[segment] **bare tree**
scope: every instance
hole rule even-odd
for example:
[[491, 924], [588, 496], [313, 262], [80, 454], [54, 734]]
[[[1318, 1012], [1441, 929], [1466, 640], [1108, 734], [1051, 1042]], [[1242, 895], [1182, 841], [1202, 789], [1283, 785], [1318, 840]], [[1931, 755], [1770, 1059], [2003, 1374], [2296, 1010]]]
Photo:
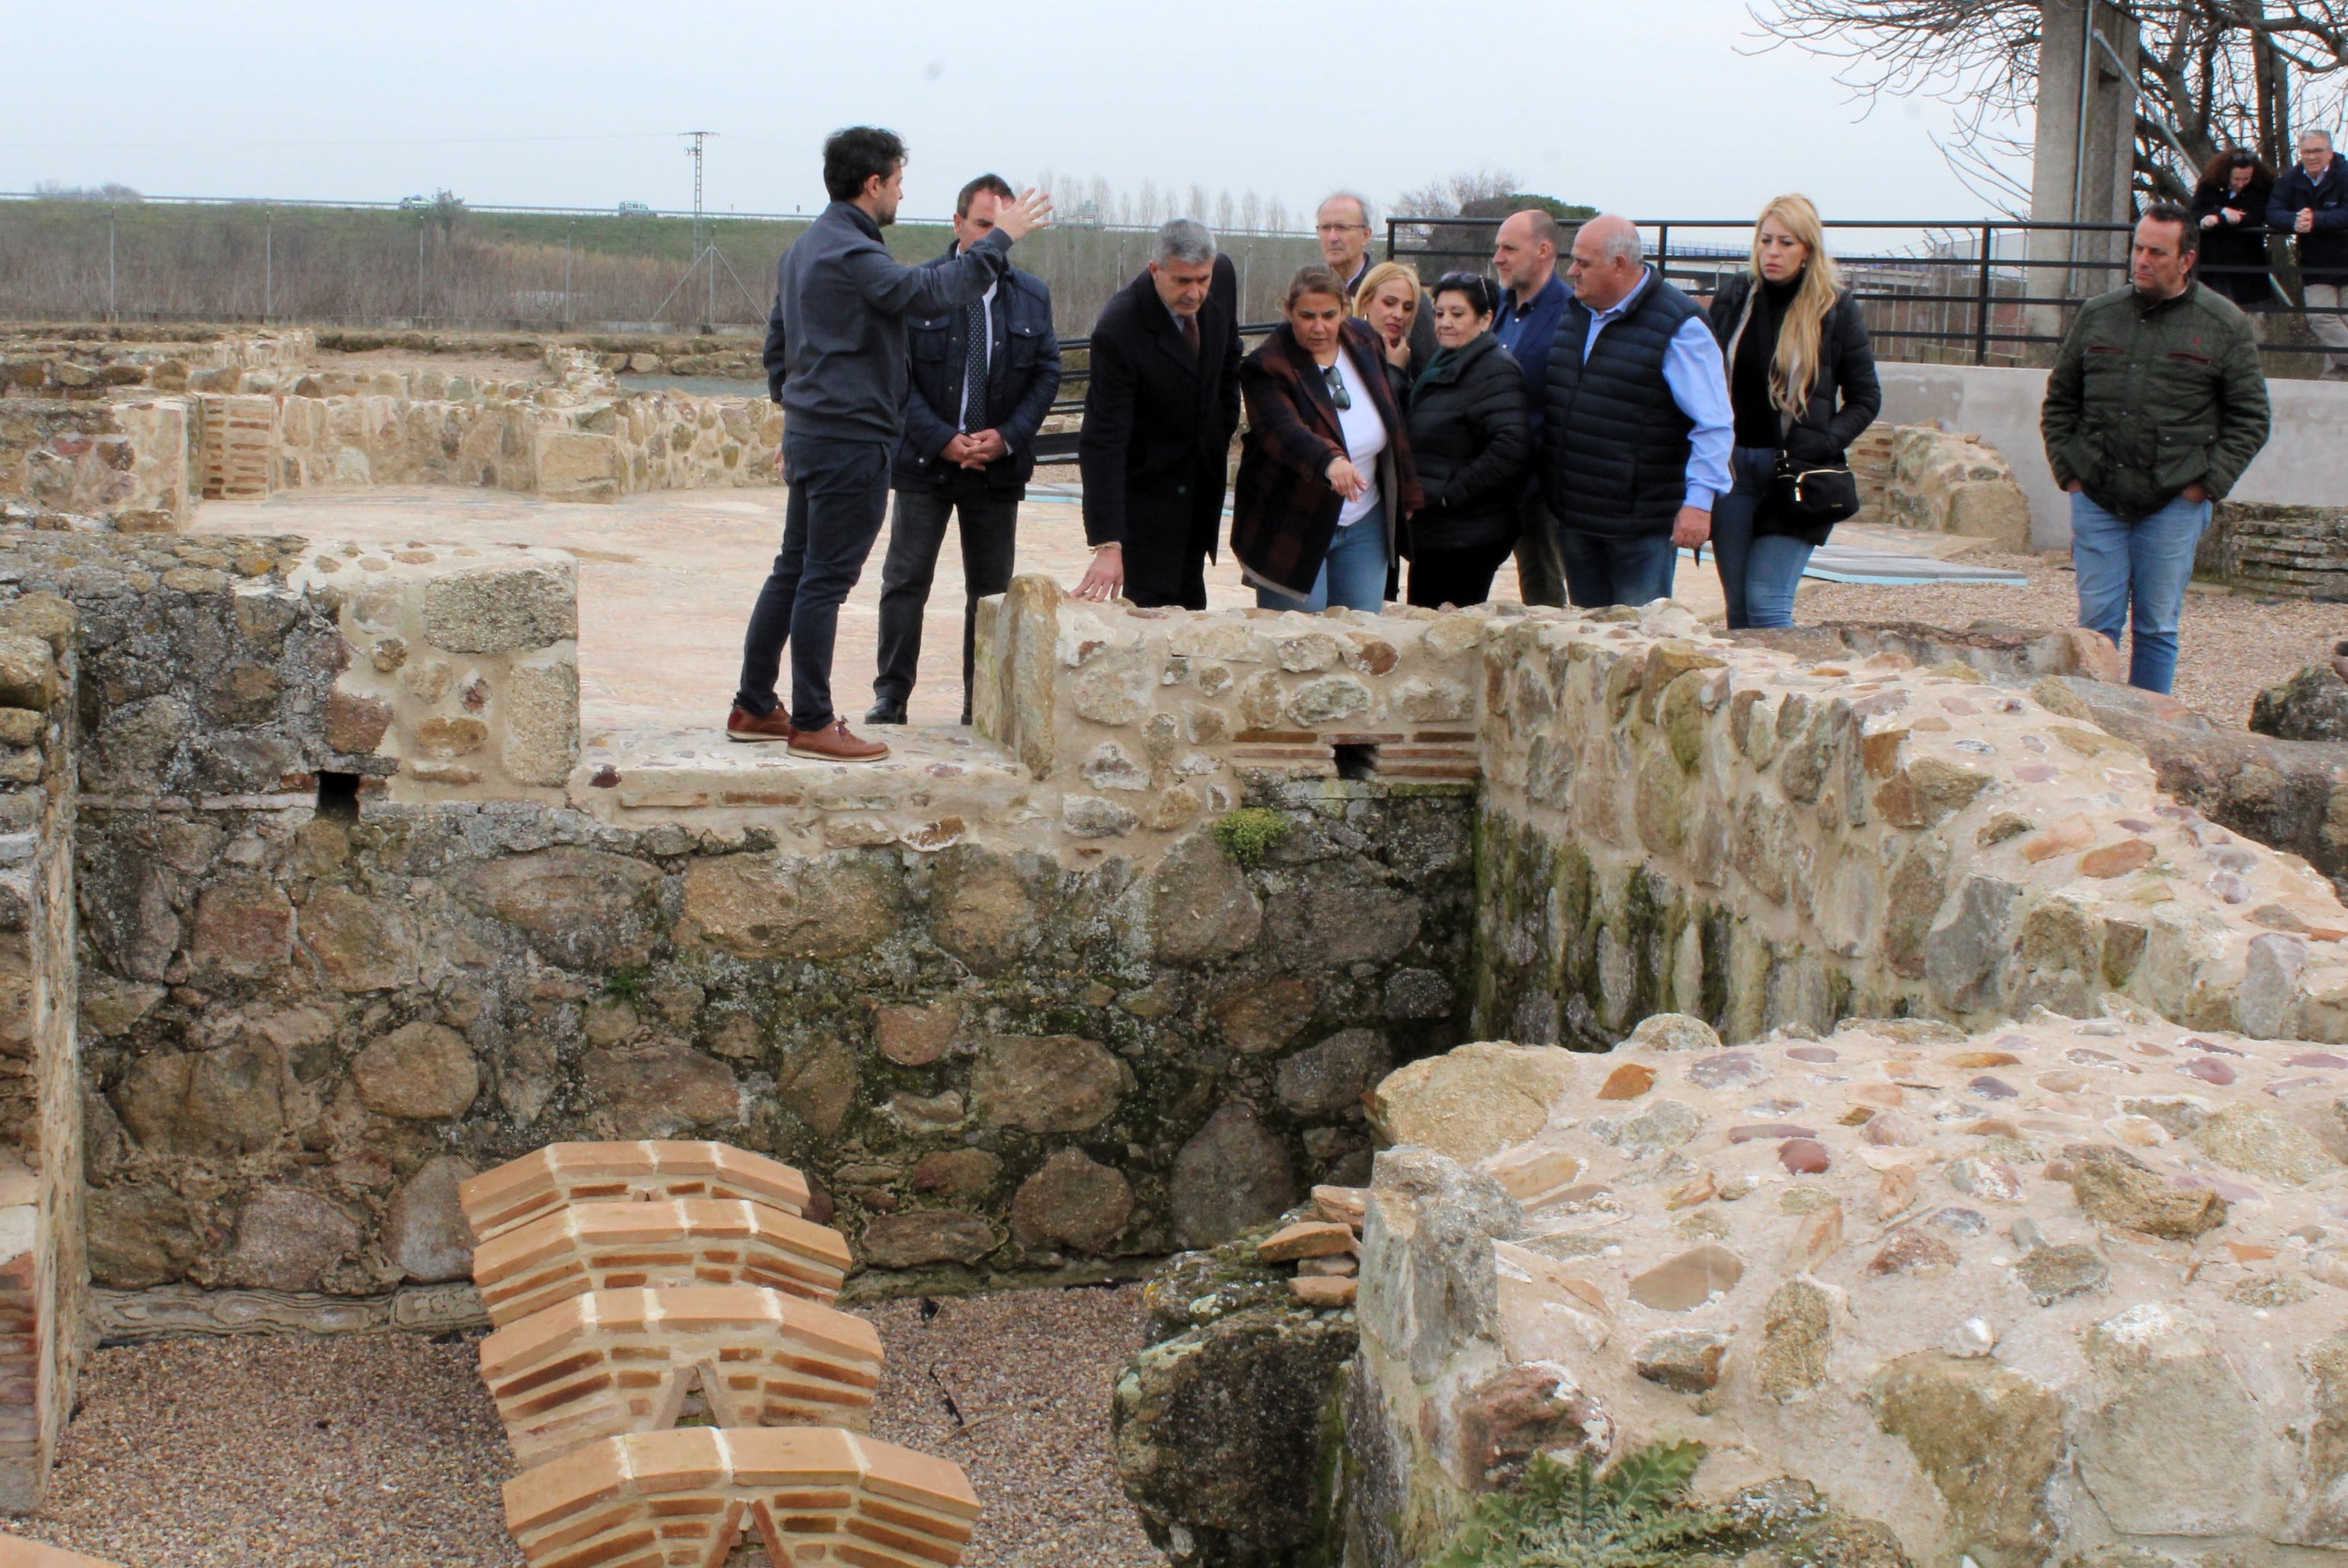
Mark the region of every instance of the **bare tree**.
[[[2339, 0], [2118, 0], [2115, 7], [2141, 28], [2134, 163], [2136, 190], [2147, 200], [2188, 197], [2200, 167], [2230, 146], [2249, 146], [2275, 168], [2290, 162], [2294, 124], [2321, 124], [2343, 107], [2343, 69], [2348, 69], [2348, 4]], [[1754, 0], [1751, 10], [1763, 48], [1787, 46], [1843, 63], [1836, 78], [1869, 109], [1879, 97], [1937, 97], [1956, 109], [1955, 128], [1937, 141], [1952, 167], [1975, 192], [2013, 212], [2026, 207], [2028, 191], [2016, 169], [2030, 150], [2029, 128], [2037, 94], [2041, 9], [2038, 0]]]
[[1392, 209], [1397, 218], [1445, 218], [1459, 216], [1469, 203], [1509, 195], [1520, 189], [1517, 175], [1504, 169], [1480, 168], [1475, 170], [1455, 173], [1398, 194]]

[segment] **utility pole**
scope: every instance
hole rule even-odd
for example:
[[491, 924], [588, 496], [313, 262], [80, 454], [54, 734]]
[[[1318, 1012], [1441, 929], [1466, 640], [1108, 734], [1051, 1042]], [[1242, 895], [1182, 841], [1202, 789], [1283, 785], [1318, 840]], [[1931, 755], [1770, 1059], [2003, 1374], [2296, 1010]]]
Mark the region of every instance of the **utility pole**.
[[571, 323], [572, 317], [572, 252], [575, 237], [576, 220], [572, 220], [566, 229], [566, 241], [562, 321], [566, 327]]
[[706, 226], [704, 196], [704, 159], [706, 140], [720, 133], [699, 129], [678, 134], [692, 140], [685, 150], [694, 166], [694, 198], [693, 220], [694, 257], [685, 274], [654, 311], [654, 320], [658, 320], [698, 270], [706, 267], [705, 331], [714, 331], [716, 272], [722, 265], [756, 312], [761, 309], [714, 243], [714, 234]]
[[116, 209], [110, 205], [108, 209], [108, 323], [118, 321], [118, 278], [116, 251]]
[[263, 320], [265, 324], [273, 313], [273, 214], [264, 210], [264, 293]]
[[[691, 138], [691, 146], [687, 150], [694, 168], [693, 229], [695, 265], [703, 261], [705, 251], [712, 248], [705, 240], [704, 219], [704, 170], [705, 141], [716, 132], [696, 130], [681, 134]], [[714, 323], [716, 268], [714, 256], [707, 270], [707, 302], [704, 321], [705, 331]]]

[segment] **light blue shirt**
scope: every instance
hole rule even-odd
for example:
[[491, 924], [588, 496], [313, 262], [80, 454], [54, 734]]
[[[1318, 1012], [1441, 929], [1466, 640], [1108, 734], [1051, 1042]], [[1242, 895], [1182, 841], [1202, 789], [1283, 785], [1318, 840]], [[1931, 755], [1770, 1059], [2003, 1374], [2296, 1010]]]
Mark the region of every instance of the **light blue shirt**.
[[[1709, 512], [1716, 497], [1732, 487], [1729, 459], [1733, 443], [1733, 417], [1723, 356], [1705, 318], [1699, 313], [1684, 321], [1666, 348], [1663, 373], [1676, 406], [1693, 421], [1684, 505]], [[1648, 267], [1640, 283], [1612, 307], [1593, 312], [1584, 344], [1585, 364], [1601, 331], [1630, 310], [1653, 281], [1653, 270]]]

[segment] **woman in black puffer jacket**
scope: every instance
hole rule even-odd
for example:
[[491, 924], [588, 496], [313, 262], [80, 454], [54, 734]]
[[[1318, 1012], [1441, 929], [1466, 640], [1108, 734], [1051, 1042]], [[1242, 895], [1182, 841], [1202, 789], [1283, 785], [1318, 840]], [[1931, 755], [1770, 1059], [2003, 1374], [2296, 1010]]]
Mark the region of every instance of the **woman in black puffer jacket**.
[[1724, 352], [1734, 424], [1731, 491], [1715, 498], [1711, 535], [1730, 629], [1790, 627], [1797, 586], [1814, 548], [1826, 542], [1831, 526], [1780, 517], [1766, 502], [1780, 456], [1797, 468], [1845, 466], [1849, 445], [1875, 419], [1883, 401], [1866, 326], [1857, 301], [1840, 285], [1815, 206], [1796, 193], [1777, 198], [1765, 208], [1757, 222], [1750, 269], [1723, 282], [1709, 309], [1709, 323]]
[[1498, 302], [1495, 285], [1478, 274], [1457, 272], [1442, 277], [1433, 291], [1433, 309], [1438, 348], [1416, 377], [1408, 395], [1408, 430], [1425, 500], [1410, 519], [1405, 552], [1411, 561], [1406, 602], [1429, 607], [1473, 605], [1488, 600], [1493, 576], [1515, 546], [1524, 480], [1532, 460], [1529, 395], [1521, 371], [1489, 332]]

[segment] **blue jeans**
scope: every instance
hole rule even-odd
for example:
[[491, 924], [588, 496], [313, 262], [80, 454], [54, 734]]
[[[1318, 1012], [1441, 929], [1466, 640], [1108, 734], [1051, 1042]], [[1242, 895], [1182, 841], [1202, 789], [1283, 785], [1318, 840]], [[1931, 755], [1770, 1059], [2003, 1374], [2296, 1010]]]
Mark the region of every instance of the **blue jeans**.
[[1570, 600], [1577, 608], [1597, 608], [1617, 604], [1638, 606], [1672, 595], [1677, 553], [1668, 532], [1629, 538], [1603, 536], [1560, 527], [1558, 540]]
[[1333, 606], [1376, 611], [1382, 607], [1389, 578], [1383, 503], [1355, 523], [1337, 528], [1310, 594], [1300, 598], [1274, 589], [1257, 587], [1257, 604], [1262, 608], [1318, 612]]
[[2133, 522], [2116, 517], [2078, 491], [2071, 494], [2072, 548], [2079, 599], [2081, 624], [2119, 645], [2124, 629], [2132, 633], [2130, 684], [2166, 695], [2171, 692], [2178, 649], [2178, 622], [2198, 542], [2211, 519], [2212, 503], [2175, 498], [2154, 513]]
[[1717, 497], [1713, 513], [1711, 541], [1726, 605], [1728, 629], [1791, 627], [1795, 593], [1814, 548], [1801, 538], [1782, 535], [1753, 536], [1753, 524], [1775, 469], [1777, 448], [1739, 447], [1733, 449], [1731, 464], [1735, 483], [1731, 491]]
[[886, 443], [786, 435], [783, 444], [785, 479], [788, 487], [784, 538], [768, 579], [760, 591], [748, 626], [736, 704], [762, 717], [778, 706], [776, 687], [783, 649], [788, 642], [792, 661], [791, 724], [801, 730], [819, 730], [833, 722], [830, 678], [839, 606], [857, 581], [886, 516], [892, 448]]

